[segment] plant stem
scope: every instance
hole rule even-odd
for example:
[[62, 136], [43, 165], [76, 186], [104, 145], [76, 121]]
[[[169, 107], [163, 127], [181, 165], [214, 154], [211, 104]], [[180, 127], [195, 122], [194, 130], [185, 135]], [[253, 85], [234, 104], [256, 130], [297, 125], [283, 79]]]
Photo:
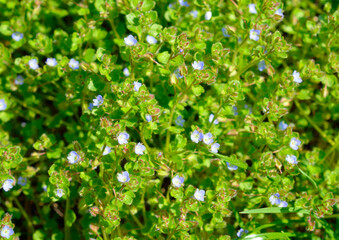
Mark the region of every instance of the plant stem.
[[32, 233], [35, 231], [34, 227], [27, 213], [23, 207], [18, 200], [17, 197], [13, 197], [14, 201], [20, 210], [20, 211], [24, 217], [27, 222], [28, 228], [29, 228], [29, 232]]
[[69, 196], [67, 196], [66, 205], [66, 207], [64, 217], [64, 230], [65, 240], [69, 240], [70, 238], [70, 229], [67, 224], [68, 215], [69, 207], [70, 207], [69, 204], [70, 206]]

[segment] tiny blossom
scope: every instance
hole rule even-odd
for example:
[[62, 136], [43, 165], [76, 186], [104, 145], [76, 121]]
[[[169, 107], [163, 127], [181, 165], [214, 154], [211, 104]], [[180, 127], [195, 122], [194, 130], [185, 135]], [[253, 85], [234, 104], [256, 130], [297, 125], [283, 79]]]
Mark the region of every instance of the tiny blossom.
[[280, 194], [278, 193], [275, 194], [270, 196], [269, 201], [270, 201], [272, 205], [279, 205], [281, 202], [280, 198]]
[[6, 225], [2, 228], [1, 233], [1, 237], [8, 239], [9, 238], [14, 234], [14, 231], [10, 226]]
[[214, 139], [213, 141], [213, 135], [209, 132], [206, 134], [204, 134], [203, 141], [204, 143], [208, 145], [213, 143]]
[[289, 124], [287, 124], [283, 121], [281, 121], [278, 126], [279, 130], [282, 130], [283, 131], [287, 129], [288, 125]]
[[71, 151], [68, 156], [67, 158], [70, 164], [73, 164], [79, 161], [80, 157], [76, 151]]
[[285, 159], [285, 160], [291, 164], [298, 164], [297, 157], [293, 155], [287, 155]]
[[248, 232], [248, 230], [245, 230], [241, 228], [237, 233], [237, 236], [240, 237], [241, 237], [247, 234]]
[[42, 188], [46, 193], [47, 189], [47, 185], [44, 184], [42, 187]]
[[293, 81], [297, 83], [301, 83], [302, 81], [302, 79], [300, 77], [300, 73], [295, 70], [294, 71], [292, 75], [293, 77]]
[[289, 204], [285, 201], [281, 201], [279, 205], [279, 207], [287, 207], [288, 205]]
[[244, 107], [249, 110], [249, 114], [252, 114], [252, 108], [250, 107], [246, 104], [245, 103]]
[[117, 138], [120, 145], [125, 144], [129, 143], [128, 142], [129, 136], [129, 134], [125, 132], [123, 132], [119, 134], [118, 138]]
[[134, 90], [137, 92], [138, 92], [140, 88], [142, 85], [142, 84], [136, 81], [133, 82], [134, 86]]
[[79, 69], [79, 61], [76, 60], [72, 58], [73, 59], [70, 59], [69, 63], [69, 67], [74, 70]]
[[230, 164], [231, 163], [226, 162], [227, 166], [229, 170], [234, 171], [238, 169], [238, 166]]
[[13, 40], [18, 41], [19, 41], [24, 37], [23, 33], [18, 32], [14, 32], [11, 36]]
[[28, 63], [30, 68], [34, 70], [38, 69], [39, 67], [37, 59], [30, 59]]
[[196, 190], [194, 194], [194, 198], [199, 201], [204, 201], [205, 193], [205, 191], [203, 190], [196, 189]]
[[27, 178], [20, 176], [18, 179], [18, 184], [22, 186], [25, 186], [27, 182]]
[[135, 153], [138, 155], [143, 155], [145, 150], [146, 150], [146, 148], [143, 144], [139, 142], [135, 147]]
[[103, 105], [104, 100], [102, 96], [100, 95], [99, 95], [94, 99], [93, 100], [93, 106], [99, 107], [102, 103]]
[[250, 32], [250, 39], [255, 40], [253, 41], [258, 41], [259, 40], [259, 36], [261, 31], [259, 30], [251, 29]]
[[242, 42], [242, 38], [240, 36], [238, 39], [238, 43], [241, 43]]
[[130, 35], [124, 38], [124, 40], [125, 44], [129, 46], [133, 46], [134, 45], [138, 42], [136, 38], [133, 37], [135, 36]]
[[179, 187], [177, 188], [181, 187], [184, 182], [184, 178], [179, 176], [180, 175], [176, 175], [172, 180], [172, 184], [176, 187]]
[[17, 75], [17, 76], [14, 81], [15, 84], [18, 85], [22, 85], [24, 83], [24, 79], [21, 75]]
[[175, 121], [176, 125], [183, 127], [183, 125], [185, 121], [182, 117], [183, 116], [178, 116], [176, 120]]
[[203, 134], [197, 130], [195, 130], [191, 135], [191, 140], [196, 143], [199, 143], [199, 140], [200, 142], [203, 138]]
[[152, 120], [152, 116], [148, 114], [145, 116], [147, 122], [151, 122]]
[[210, 11], [206, 12], [205, 16], [205, 20], [207, 20], [207, 21], [211, 19], [212, 15], [212, 13], [213, 12]]
[[301, 141], [300, 140], [296, 138], [292, 138], [289, 145], [290, 145], [291, 148], [295, 150], [298, 150], [298, 148], [301, 143]]
[[218, 152], [220, 145], [219, 143], [215, 143], [213, 144], [212, 144], [211, 148], [211, 152], [215, 153], [219, 153]]
[[237, 112], [238, 108], [236, 106], [232, 106], [232, 110], [235, 116], [239, 115], [238, 114], [238, 110]]
[[263, 112], [266, 114], [270, 113], [269, 112], [269, 107], [265, 108], [263, 106]]
[[119, 182], [124, 183], [126, 183], [130, 181], [129, 173], [127, 171], [123, 171], [125, 172], [119, 173], [117, 174], [117, 178]]
[[265, 70], [266, 66], [265, 61], [263, 60], [258, 63], [258, 67], [259, 71], [261, 71]]
[[223, 36], [226, 37], [230, 37], [230, 35], [229, 35], [227, 30], [224, 26], [222, 29]]
[[213, 121], [214, 118], [214, 114], [210, 114], [209, 118], [209, 122], [212, 122], [212, 120], [215, 125], [217, 125], [219, 123], [217, 119], [216, 119]]
[[249, 9], [249, 12], [253, 14], [257, 14], [256, 5], [257, 4], [250, 4], [248, 5]]
[[55, 67], [57, 64], [57, 62], [55, 58], [47, 58], [46, 63], [47, 65], [51, 67]]
[[57, 188], [56, 194], [60, 199], [64, 194], [64, 190], [59, 188], [58, 190]]
[[106, 146], [103, 152], [103, 154], [104, 156], [109, 154], [111, 151], [111, 147]]
[[197, 61], [199, 62], [195, 61], [192, 63], [192, 67], [196, 70], [203, 70], [204, 66], [204, 62], [202, 61]]
[[152, 36], [148, 35], [147, 35], [146, 39], [149, 44], [156, 44], [157, 43], [157, 39]]
[[275, 13], [277, 15], [281, 16], [283, 19], [284, 15], [282, 12], [282, 9], [277, 9]]
[[178, 1], [181, 6], [186, 6], [186, 7], [190, 6], [187, 1], [182, 0], [178, 0]]
[[197, 18], [198, 14], [198, 11], [197, 10], [193, 10], [189, 13], [191, 14], [193, 18]]
[[7, 104], [6, 104], [4, 99], [0, 99], [0, 111], [2, 111], [6, 109], [7, 108]]
[[128, 68], [126, 66], [123, 70], [123, 74], [127, 77], [130, 76], [130, 73]]
[[174, 72], [174, 73], [177, 78], [178, 79], [179, 79], [183, 78], [182, 74], [181, 76], [180, 73], [179, 69], [176, 69]]
[[8, 192], [9, 190], [13, 188], [14, 182], [14, 180], [12, 179], [9, 179], [5, 180], [2, 186], [2, 187], [4, 190], [4, 191]]
[[88, 107], [89, 110], [92, 111], [94, 107], [93, 104], [94, 103], [90, 103]]

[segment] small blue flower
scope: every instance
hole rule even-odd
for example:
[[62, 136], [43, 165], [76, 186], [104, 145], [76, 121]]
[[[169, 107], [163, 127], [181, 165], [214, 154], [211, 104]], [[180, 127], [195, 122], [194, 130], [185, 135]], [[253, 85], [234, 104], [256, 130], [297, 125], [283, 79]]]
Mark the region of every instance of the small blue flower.
[[136, 81], [133, 82], [134, 86], [134, 90], [137, 92], [138, 92], [140, 88], [142, 85], [143, 84]]
[[103, 154], [104, 156], [109, 154], [111, 151], [111, 147], [106, 146], [103, 152]]
[[181, 187], [184, 182], [184, 178], [179, 176], [180, 175], [176, 175], [172, 180], [172, 184], [176, 187], [178, 188]]
[[125, 172], [119, 173], [117, 174], [117, 178], [119, 182], [124, 183], [126, 183], [130, 181], [130, 177], [128, 172], [127, 171], [123, 171]]
[[64, 194], [64, 190], [59, 188], [58, 190], [57, 188], [56, 194], [60, 199]]
[[298, 148], [301, 143], [301, 141], [300, 140], [296, 138], [292, 138], [289, 145], [290, 145], [291, 148], [295, 150], [298, 150]]
[[272, 205], [279, 205], [281, 202], [280, 198], [280, 194], [278, 193], [275, 194], [270, 196], [269, 201], [270, 201]]
[[235, 116], [239, 115], [238, 114], [238, 108], [236, 106], [232, 106], [232, 110]]
[[72, 58], [73, 59], [70, 59], [69, 63], [69, 67], [74, 70], [79, 69], [79, 61], [76, 60]]
[[300, 77], [300, 73], [295, 70], [294, 71], [292, 75], [293, 77], [293, 81], [297, 83], [301, 83], [302, 81], [302, 79]]
[[152, 120], [152, 116], [148, 114], [147, 113], [145, 117], [147, 122], [151, 122]]
[[251, 29], [250, 32], [250, 39], [255, 40], [253, 41], [258, 41], [259, 40], [259, 36], [261, 31], [259, 30]]
[[0, 111], [6, 110], [7, 106], [7, 104], [6, 104], [4, 99], [0, 99]]
[[256, 5], [257, 4], [250, 4], [248, 5], [249, 9], [249, 12], [252, 14], [257, 14]]
[[23, 33], [18, 32], [14, 32], [11, 36], [13, 40], [18, 41], [19, 41], [24, 37]]
[[259, 71], [261, 71], [265, 70], [266, 66], [265, 61], [263, 60], [258, 63], [258, 67]]
[[14, 184], [14, 180], [12, 179], [9, 179], [5, 180], [2, 186], [2, 187], [4, 190], [4, 191], [8, 192], [9, 190], [13, 188]]
[[152, 45], [157, 43], [157, 39], [152, 36], [148, 35], [147, 34], [146, 40], [149, 44], [153, 44]]
[[238, 169], [238, 166], [230, 164], [231, 163], [226, 162], [227, 166], [229, 170], [234, 171]]
[[129, 134], [125, 132], [123, 132], [119, 134], [118, 138], [117, 138], [120, 145], [125, 144], [129, 143], [128, 142], [129, 136]]
[[237, 235], [239, 238], [247, 234], [248, 232], [248, 230], [245, 230], [241, 228], [237, 233]]
[[37, 59], [30, 59], [28, 63], [30, 68], [34, 70], [38, 69], [39, 67]]
[[203, 190], [196, 189], [196, 190], [194, 194], [194, 198], [199, 201], [204, 201], [205, 193], [205, 191]]
[[18, 179], [18, 184], [22, 186], [25, 186], [27, 182], [27, 178], [20, 176]]
[[123, 74], [127, 77], [130, 76], [130, 73], [128, 68], [126, 66], [123, 70]]
[[2, 228], [1, 233], [1, 237], [8, 239], [14, 234], [14, 231], [10, 226], [6, 225]]
[[219, 143], [215, 143], [213, 144], [212, 144], [211, 148], [211, 152], [215, 153], [219, 153], [218, 152], [220, 145]]
[[94, 107], [93, 104], [94, 103], [89, 103], [88, 110], [92, 111]]
[[46, 60], [46, 64], [51, 67], [55, 67], [57, 64], [57, 62], [55, 58], [47, 58]]
[[195, 61], [192, 63], [192, 67], [196, 70], [203, 70], [204, 66], [204, 62], [202, 61], [197, 61], [199, 62]]
[[71, 151], [68, 156], [67, 158], [70, 164], [73, 164], [78, 162], [80, 158], [80, 157], [76, 151]]
[[293, 155], [287, 155], [285, 160], [291, 164], [295, 164], [294, 165], [298, 164], [297, 157]]
[[219, 123], [217, 117], [214, 121], [213, 120], [214, 118], [214, 114], [210, 114], [209, 119], [209, 121], [211, 124], [212, 120], [214, 124], [217, 125]]
[[176, 120], [175, 119], [175, 124], [179, 126], [183, 127], [183, 125], [185, 121], [182, 117], [183, 116], [178, 116]]
[[204, 17], [205, 17], [205, 21], [206, 19], [207, 21], [211, 19], [212, 15], [212, 13], [213, 12], [210, 11], [206, 12], [206, 13]]
[[189, 13], [191, 14], [193, 18], [197, 18], [198, 14], [198, 11], [197, 10], [193, 10]]
[[181, 76], [180, 73], [179, 69], [176, 69], [174, 72], [175, 75], [177, 79], [179, 79], [183, 78], [182, 74]]
[[281, 201], [279, 205], [279, 207], [287, 207], [288, 205], [289, 204], [285, 201]]
[[208, 145], [213, 143], [214, 139], [213, 141], [213, 135], [209, 132], [206, 134], [204, 134], [203, 141], [204, 143]]
[[187, 1], [182, 0], [178, 0], [179, 4], [182, 6], [190, 7], [189, 6], [189, 5]]
[[279, 130], [283, 131], [287, 129], [288, 125], [289, 124], [287, 124], [283, 121], [281, 121], [278, 126]]
[[224, 26], [222, 29], [223, 36], [226, 37], [230, 37], [230, 35], [229, 35], [227, 30]]
[[23, 85], [24, 81], [24, 79], [21, 75], [17, 75], [17, 76], [14, 81], [15, 84], [18, 85]]
[[282, 12], [282, 9], [277, 9], [275, 13], [277, 15], [281, 16], [283, 19], [284, 15]]
[[93, 106], [99, 107], [102, 103], [103, 105], [104, 100], [102, 96], [100, 95], [99, 95], [94, 99], [93, 100]]
[[191, 135], [191, 140], [196, 143], [199, 143], [199, 140], [200, 142], [203, 138], [203, 134], [197, 130], [195, 130]]
[[143, 155], [145, 150], [146, 150], [146, 148], [143, 144], [139, 142], [135, 147], [135, 153], [138, 155]]
[[124, 40], [125, 44], [129, 46], [134, 46], [138, 41], [133, 37], [135, 36], [130, 35], [124, 38]]

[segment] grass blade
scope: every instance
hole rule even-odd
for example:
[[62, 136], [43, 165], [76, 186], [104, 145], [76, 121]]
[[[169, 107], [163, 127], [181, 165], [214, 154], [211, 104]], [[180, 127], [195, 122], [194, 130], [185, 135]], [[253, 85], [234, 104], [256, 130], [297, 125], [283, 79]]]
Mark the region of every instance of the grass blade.
[[270, 233], [252, 234], [244, 237], [241, 239], [289, 239], [289, 237], [293, 237], [297, 236], [293, 233], [275, 232], [270, 232]]
[[307, 214], [311, 213], [307, 210], [302, 208], [286, 207], [269, 207], [267, 208], [263, 208], [247, 210], [240, 212], [240, 214], [258, 214], [262, 213], [266, 214], [279, 213], [302, 213]]

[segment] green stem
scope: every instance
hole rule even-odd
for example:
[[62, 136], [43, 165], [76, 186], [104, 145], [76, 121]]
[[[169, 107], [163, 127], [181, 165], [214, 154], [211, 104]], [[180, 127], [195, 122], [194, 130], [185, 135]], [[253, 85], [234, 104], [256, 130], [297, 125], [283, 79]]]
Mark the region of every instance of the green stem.
[[68, 214], [68, 212], [70, 207], [70, 203], [69, 196], [67, 196], [66, 205], [66, 207], [64, 217], [64, 230], [65, 240], [69, 240], [70, 238], [70, 229], [67, 224]]
[[35, 231], [34, 227], [27, 213], [23, 207], [18, 200], [17, 197], [13, 197], [14, 201], [20, 210], [20, 211], [24, 217], [27, 222], [28, 228], [29, 228], [29, 232], [32, 233]]

